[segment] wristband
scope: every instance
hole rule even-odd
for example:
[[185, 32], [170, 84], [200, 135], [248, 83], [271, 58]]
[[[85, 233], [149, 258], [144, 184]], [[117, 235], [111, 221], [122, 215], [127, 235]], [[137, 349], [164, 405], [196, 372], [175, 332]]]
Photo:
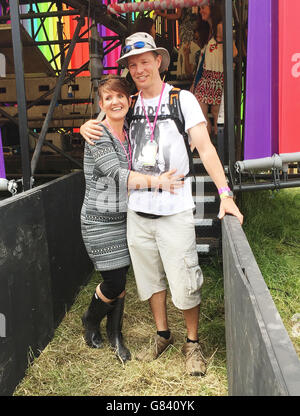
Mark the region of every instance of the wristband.
[[231, 192], [231, 189], [227, 186], [228, 187], [223, 187], [218, 189], [218, 192], [220, 196], [223, 192]]

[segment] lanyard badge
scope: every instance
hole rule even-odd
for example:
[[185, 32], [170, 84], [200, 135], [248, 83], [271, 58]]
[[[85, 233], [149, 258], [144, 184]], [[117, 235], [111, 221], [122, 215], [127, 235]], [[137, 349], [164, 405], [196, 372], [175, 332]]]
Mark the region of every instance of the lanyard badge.
[[163, 92], [165, 87], [165, 83], [163, 83], [162, 89], [160, 95], [159, 102], [154, 120], [153, 124], [152, 126], [148, 116], [145, 108], [144, 103], [143, 97], [141, 91], [141, 101], [143, 110], [151, 133], [150, 138], [143, 147], [142, 152], [142, 157], [143, 165], [146, 166], [155, 166], [156, 162], [156, 158], [158, 150], [158, 144], [154, 139], [154, 133], [158, 115], [160, 109], [162, 98]]
[[155, 166], [156, 162], [156, 158], [158, 150], [158, 144], [154, 141], [148, 140], [146, 144], [144, 146], [142, 152], [142, 157], [143, 165], [146, 166]]

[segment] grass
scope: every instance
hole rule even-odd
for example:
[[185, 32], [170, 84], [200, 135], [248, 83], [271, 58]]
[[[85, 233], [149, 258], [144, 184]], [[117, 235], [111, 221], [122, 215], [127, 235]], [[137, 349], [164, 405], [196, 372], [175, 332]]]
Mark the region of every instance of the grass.
[[299, 328], [300, 323], [293, 320], [294, 315], [300, 312], [300, 192], [299, 188], [274, 191], [262, 191], [251, 193], [244, 193], [241, 208], [245, 218], [244, 230], [257, 262], [280, 315], [298, 354], [300, 357], [300, 332]]
[[[202, 303], [199, 333], [204, 354], [209, 361], [207, 375], [202, 378], [189, 376], [185, 371], [185, 361], [180, 349], [185, 341], [185, 331], [182, 314], [172, 304], [168, 297], [168, 309], [169, 323], [175, 338], [175, 343], [165, 351], [160, 358], [150, 363], [143, 363], [134, 359], [136, 353], [149, 342], [150, 336], [156, 332], [148, 303], [138, 301], [133, 274], [130, 273], [127, 286], [127, 294], [123, 330], [127, 345], [132, 353], [133, 359], [124, 365], [119, 362], [107, 344], [102, 350], [90, 349], [85, 345], [80, 318], [89, 303], [93, 292], [99, 280], [99, 276], [95, 272], [88, 285], [82, 288], [73, 305], [55, 332], [54, 338], [29, 367], [26, 375], [15, 391], [14, 396], [165, 396], [220, 396], [227, 395], [227, 385], [222, 271], [217, 261], [214, 265], [204, 265], [203, 269], [206, 280], [202, 292]], [[105, 319], [102, 323], [102, 333], [105, 334]]]

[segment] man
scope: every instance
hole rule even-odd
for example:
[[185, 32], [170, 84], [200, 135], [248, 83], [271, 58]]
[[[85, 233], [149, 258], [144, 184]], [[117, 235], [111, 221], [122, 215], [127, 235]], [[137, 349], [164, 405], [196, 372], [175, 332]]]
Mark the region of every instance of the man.
[[[167, 191], [157, 192], [140, 189], [133, 190], [129, 195], [127, 222], [127, 238], [139, 296], [141, 300], [149, 300], [157, 331], [150, 348], [138, 354], [137, 358], [143, 360], [155, 359], [174, 341], [168, 325], [166, 303], [166, 277], [168, 281], [174, 305], [183, 312], [187, 331], [187, 341], [181, 349], [186, 356], [186, 369], [192, 375], [205, 375], [206, 363], [199, 346], [198, 329], [200, 294], [203, 277], [198, 262], [193, 214], [194, 204], [191, 191], [190, 178], [186, 178], [184, 186], [173, 194]], [[157, 175], [168, 169], [177, 169], [176, 174], [186, 175], [190, 167], [184, 141], [173, 120], [169, 116], [169, 92], [173, 87], [161, 81], [160, 72], [167, 70], [170, 60], [168, 51], [163, 48], [157, 48], [152, 37], [148, 33], [138, 32], [126, 38], [123, 53], [118, 62], [128, 68], [139, 93], [134, 109], [134, 115], [130, 127], [130, 137], [132, 148], [132, 169], [139, 172]], [[221, 197], [219, 219], [227, 213], [237, 216], [242, 224], [243, 217], [232, 199], [221, 163], [208, 135], [205, 118], [195, 97], [189, 91], [180, 91], [180, 103], [185, 122], [185, 128], [191, 140], [191, 148], [196, 148], [205, 167], [218, 189]], [[100, 129], [95, 121], [89, 121], [81, 128], [81, 132], [88, 142], [92, 143], [91, 139], [98, 139]]]

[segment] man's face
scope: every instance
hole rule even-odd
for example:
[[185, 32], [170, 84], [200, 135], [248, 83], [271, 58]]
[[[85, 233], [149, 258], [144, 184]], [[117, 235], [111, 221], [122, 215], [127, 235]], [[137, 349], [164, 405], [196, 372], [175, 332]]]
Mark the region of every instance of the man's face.
[[145, 53], [133, 56], [128, 57], [128, 68], [131, 76], [136, 85], [137, 89], [140, 90], [146, 89], [152, 86], [156, 82], [160, 79], [159, 70], [161, 63], [162, 57], [159, 55], [155, 56], [152, 52], [145, 52]]

